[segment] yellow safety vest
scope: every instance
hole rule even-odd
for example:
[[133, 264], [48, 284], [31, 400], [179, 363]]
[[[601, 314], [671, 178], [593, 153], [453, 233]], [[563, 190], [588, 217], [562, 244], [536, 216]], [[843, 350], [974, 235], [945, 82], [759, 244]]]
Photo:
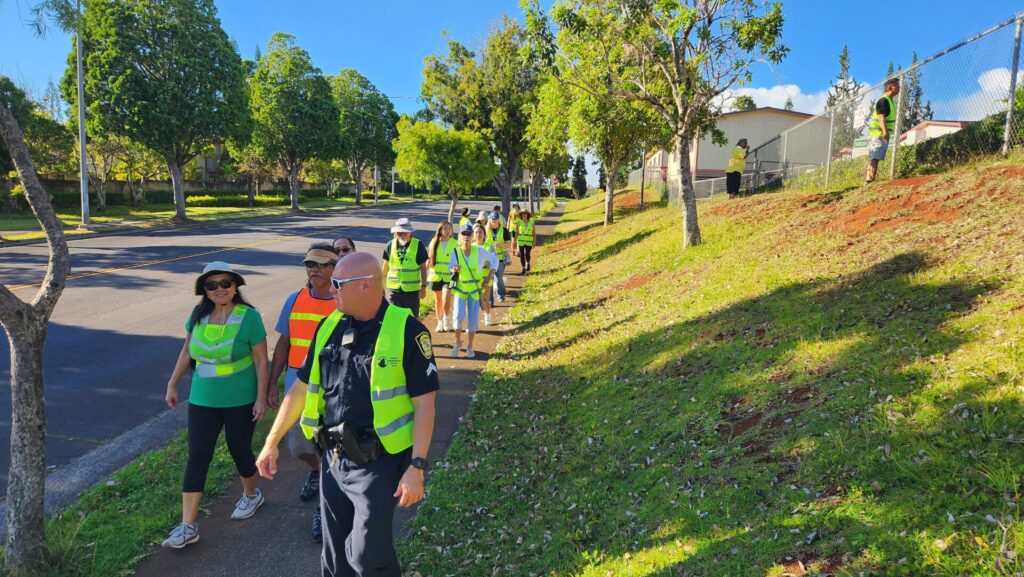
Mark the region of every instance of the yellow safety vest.
[[401, 290], [405, 292], [415, 292], [420, 290], [421, 284], [420, 266], [416, 262], [419, 245], [418, 239], [412, 238], [407, 246], [404, 259], [398, 259], [398, 239], [392, 239], [386, 287], [393, 290]]
[[225, 377], [240, 372], [253, 364], [251, 352], [240, 359], [232, 360], [232, 353], [234, 342], [240, 331], [241, 325], [249, 307], [242, 304], [236, 304], [224, 325], [210, 324], [208, 316], [198, 321], [191, 331], [189, 345], [190, 356], [196, 360], [196, 373], [203, 378]]
[[[403, 366], [406, 322], [412, 316], [409, 309], [388, 304], [380, 331], [375, 344], [370, 376], [370, 395], [373, 412], [373, 427], [387, 452], [393, 454], [400, 453], [413, 445], [413, 429], [414, 407], [406, 386], [407, 381]], [[335, 311], [324, 320], [316, 335], [313, 361], [300, 426], [306, 438], [313, 439], [313, 429], [319, 424], [325, 405], [320, 369], [320, 353], [344, 315], [339, 311]]]
[[452, 274], [449, 271], [449, 260], [451, 251], [459, 245], [454, 238], [450, 238], [446, 241], [441, 241], [436, 244], [435, 264], [428, 277], [429, 282], [450, 282]]
[[463, 298], [467, 298], [475, 300], [479, 300], [481, 291], [482, 279], [482, 272], [479, 261], [479, 247], [472, 245], [469, 259], [474, 264], [470, 265], [466, 260], [466, 257], [461, 248], [456, 249], [456, 253], [460, 269], [455, 283], [452, 287], [452, 292]]
[[[888, 133], [891, 137], [895, 131], [896, 115], [896, 108], [892, 100], [889, 96], [882, 96], [888, 102], [890, 113], [884, 118]], [[881, 137], [883, 134], [880, 123], [878, 121], [878, 113], [872, 108], [868, 130], [869, 136]]]
[[485, 230], [485, 240], [484, 247], [495, 253], [499, 260], [502, 260], [507, 252], [507, 248], [495, 248], [496, 244], [505, 242], [504, 237], [505, 229], [503, 225], [500, 225], [496, 231], [487, 227]]
[[533, 233], [535, 220], [532, 218], [527, 221], [521, 221], [519, 225], [519, 233], [518, 244], [521, 246], [533, 246]]

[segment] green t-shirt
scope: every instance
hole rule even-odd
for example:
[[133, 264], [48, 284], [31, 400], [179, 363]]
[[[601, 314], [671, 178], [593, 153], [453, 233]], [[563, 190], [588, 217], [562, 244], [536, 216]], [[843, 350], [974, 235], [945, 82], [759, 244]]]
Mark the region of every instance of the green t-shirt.
[[[196, 405], [215, 408], [236, 407], [254, 403], [257, 396], [257, 377], [254, 364], [239, 372], [228, 376], [209, 378], [200, 377], [198, 372], [193, 372], [189, 402]], [[232, 346], [232, 362], [252, 354], [251, 347], [266, 339], [266, 333], [260, 313], [255, 308], [249, 308], [244, 317], [237, 337]], [[186, 330], [191, 332], [190, 322], [186, 321]]]

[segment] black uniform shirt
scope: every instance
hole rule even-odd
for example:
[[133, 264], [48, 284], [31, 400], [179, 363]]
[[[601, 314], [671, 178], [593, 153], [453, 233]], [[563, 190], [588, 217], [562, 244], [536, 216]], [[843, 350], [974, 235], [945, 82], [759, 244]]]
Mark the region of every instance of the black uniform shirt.
[[[326, 426], [334, 426], [344, 421], [353, 423], [360, 427], [371, 428], [373, 423], [373, 414], [370, 396], [370, 369], [377, 337], [381, 328], [388, 303], [384, 300], [374, 320], [363, 322], [347, 316], [342, 319], [320, 353], [320, 367], [321, 385], [324, 390], [325, 407], [321, 423]], [[424, 325], [411, 316], [406, 322], [403, 364], [405, 371], [409, 397], [416, 397], [439, 389], [438, 373], [433, 356], [430, 335]], [[314, 347], [310, 347], [310, 351], [303, 366], [298, 371], [298, 378], [308, 384], [312, 365], [312, 351]], [[357, 335], [355, 344], [350, 347], [341, 346], [342, 336], [349, 327], [354, 328]]]

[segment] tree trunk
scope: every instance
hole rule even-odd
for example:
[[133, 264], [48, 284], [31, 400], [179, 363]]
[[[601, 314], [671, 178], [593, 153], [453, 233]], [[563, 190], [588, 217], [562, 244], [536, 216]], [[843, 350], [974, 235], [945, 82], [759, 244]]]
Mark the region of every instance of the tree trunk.
[[693, 184], [689, 153], [690, 153], [690, 141], [681, 135], [676, 137], [676, 153], [679, 160], [680, 172], [680, 204], [683, 212], [684, 230], [682, 243], [684, 248], [701, 244], [701, 238], [698, 220], [696, 199]]
[[42, 354], [48, 320], [62, 292], [70, 267], [66, 242], [47, 193], [40, 183], [26, 147], [21, 130], [10, 111], [0, 104], [0, 134], [10, 154], [26, 194], [26, 199], [45, 233], [49, 252], [46, 274], [31, 304], [22, 302], [4, 285], [0, 285], [0, 323], [8, 335], [11, 353], [11, 386], [12, 404], [10, 449], [11, 454], [7, 493], [7, 510], [5, 520], [5, 564], [8, 569], [27, 569], [41, 560], [46, 550], [44, 515], [45, 475], [45, 418], [42, 373]]
[[[454, 218], [458, 200], [458, 193], [454, 191], [450, 191], [450, 198], [451, 200], [447, 219], [449, 223], [454, 223]], [[455, 232], [458, 234], [458, 231]]]
[[291, 211], [296, 212], [300, 211], [298, 198], [299, 192], [299, 172], [301, 167], [301, 163], [297, 161], [291, 161], [288, 170], [288, 179], [291, 202]]
[[186, 207], [184, 189], [184, 184], [181, 166], [175, 159], [168, 162], [168, 170], [171, 178], [173, 195], [175, 207], [175, 215], [174, 220], [181, 222], [189, 221], [186, 215]]
[[97, 201], [96, 211], [102, 212], [106, 210], [106, 188], [107, 182], [106, 178], [98, 178], [98, 186], [96, 187]]
[[614, 196], [618, 164], [609, 164], [606, 173], [605, 210], [604, 225], [607, 226], [614, 222]]
[[501, 209], [503, 214], [509, 214], [511, 206], [513, 185], [515, 181], [515, 175], [519, 168], [519, 160], [518, 159], [511, 159], [507, 165], [503, 163], [493, 181], [498, 189], [501, 200]]
[[253, 176], [252, 178], [248, 179], [247, 194], [247, 203], [249, 207], [253, 207], [255, 203], [255, 189], [259, 180]]
[[644, 208], [644, 193], [645, 177], [646, 169], [645, 165], [646, 159], [644, 158], [645, 154], [641, 154], [641, 168], [640, 166], [641, 174], [640, 199], [639, 206], [639, 211], [643, 212]]

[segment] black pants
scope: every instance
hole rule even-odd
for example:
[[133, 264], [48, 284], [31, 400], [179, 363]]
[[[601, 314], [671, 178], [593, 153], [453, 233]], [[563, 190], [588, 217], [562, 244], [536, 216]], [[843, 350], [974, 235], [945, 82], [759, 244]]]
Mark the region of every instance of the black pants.
[[188, 458], [183, 481], [183, 492], [190, 493], [203, 491], [209, 467], [213, 457], [217, 439], [222, 427], [225, 431], [226, 442], [240, 476], [247, 479], [257, 473], [252, 443], [255, 426], [252, 413], [253, 404], [227, 408], [214, 408], [195, 405], [190, 403], [188, 407]]
[[529, 269], [531, 262], [531, 254], [532, 246], [519, 246], [519, 254], [521, 266], [524, 271]]
[[357, 466], [343, 455], [338, 460], [330, 452], [323, 454], [321, 466], [320, 499], [323, 528], [323, 547], [321, 563], [323, 577], [402, 577], [401, 569], [393, 543], [393, 518], [398, 499], [393, 496], [408, 465], [411, 450], [395, 455], [387, 454], [363, 466]]
[[410, 309], [414, 317], [419, 317], [420, 300], [418, 291], [408, 292], [399, 290], [387, 289], [387, 299], [389, 303], [397, 306]]
[[741, 172], [726, 172], [726, 186], [728, 194], [734, 195], [739, 193], [741, 184]]

